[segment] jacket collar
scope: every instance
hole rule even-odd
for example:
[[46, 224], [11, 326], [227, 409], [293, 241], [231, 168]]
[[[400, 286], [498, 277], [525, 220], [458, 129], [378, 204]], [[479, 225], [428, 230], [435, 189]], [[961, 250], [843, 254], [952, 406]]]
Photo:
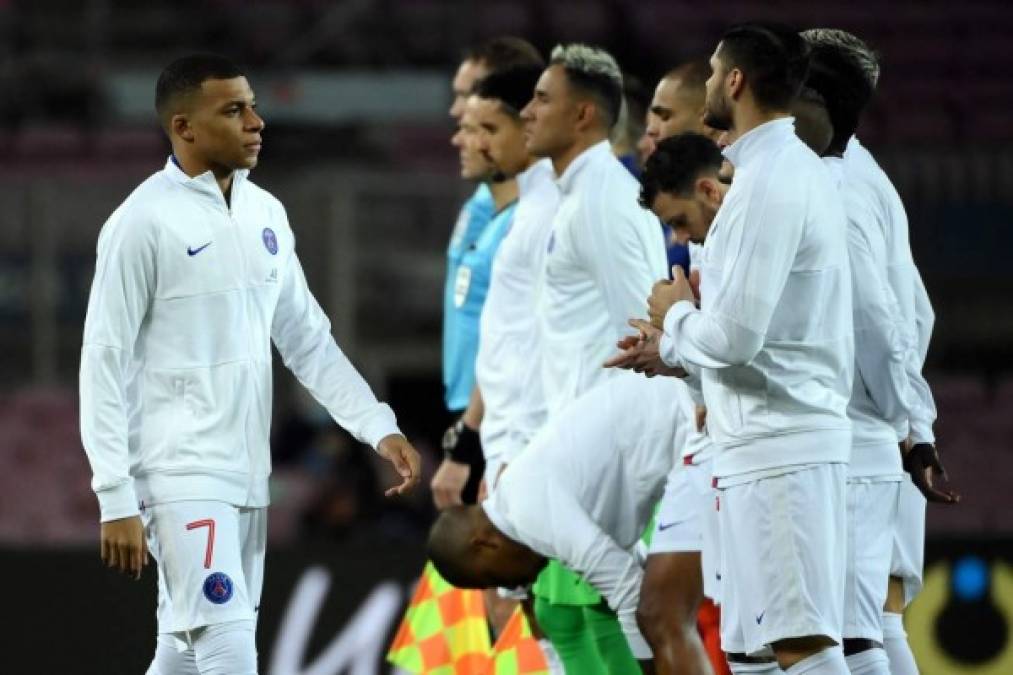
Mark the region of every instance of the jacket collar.
[[790, 116], [766, 122], [752, 129], [738, 139], [731, 145], [724, 149], [723, 154], [738, 171], [755, 158], [763, 155], [771, 149], [781, 146], [787, 141], [795, 138], [794, 117]]
[[606, 155], [613, 158], [610, 142], [606, 139], [588, 148], [575, 158], [557, 180], [561, 192], [566, 195], [573, 190], [581, 173], [586, 166]]
[[[172, 182], [194, 191], [213, 198], [224, 201], [224, 196], [212, 172], [208, 171], [193, 177], [188, 176], [182, 169], [174, 156], [170, 155], [167, 159], [163, 172]], [[249, 174], [249, 169], [239, 169], [234, 172], [232, 187], [232, 202], [235, 203], [235, 197], [241, 185]]]
[[554, 174], [551, 162], [547, 157], [534, 163], [524, 171], [516, 176], [520, 197], [529, 193], [545, 180], [554, 181]]

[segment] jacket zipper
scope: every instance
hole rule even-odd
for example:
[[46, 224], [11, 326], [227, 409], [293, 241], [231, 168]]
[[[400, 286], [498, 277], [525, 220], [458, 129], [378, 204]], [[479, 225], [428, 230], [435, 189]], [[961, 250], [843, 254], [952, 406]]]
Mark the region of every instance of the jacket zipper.
[[[251, 324], [249, 304], [249, 266], [244, 252], [239, 223], [235, 219], [232, 205], [226, 203], [222, 194], [221, 201], [229, 220], [232, 238], [235, 246], [240, 268], [238, 282], [242, 303], [245, 333], [248, 344], [248, 352], [252, 362], [256, 355], [251, 339]], [[248, 503], [253, 493], [253, 482], [259, 469], [250, 452], [250, 446], [248, 436], [250, 426], [249, 419], [251, 412], [249, 405], [245, 415], [242, 443], [250, 469], [248, 473], [248, 481], [246, 489], [246, 499]], [[234, 181], [233, 185], [232, 202], [234, 204], [237, 197]], [[259, 405], [261, 392], [255, 391], [255, 397]], [[256, 391], [256, 377], [252, 378], [254, 388]]]

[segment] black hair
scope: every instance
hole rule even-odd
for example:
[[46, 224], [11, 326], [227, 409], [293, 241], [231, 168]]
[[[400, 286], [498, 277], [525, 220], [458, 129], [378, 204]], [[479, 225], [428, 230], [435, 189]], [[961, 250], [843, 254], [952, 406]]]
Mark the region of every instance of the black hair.
[[742, 72], [757, 104], [764, 109], [782, 111], [787, 110], [805, 80], [809, 62], [810, 46], [795, 29], [784, 25], [771, 23], [747, 23], [732, 27], [722, 35], [718, 57], [728, 69], [737, 68]]
[[697, 94], [702, 98], [706, 95], [706, 82], [711, 74], [711, 68], [709, 62], [705, 59], [696, 59], [677, 66], [666, 73], [665, 79], [680, 79], [680, 86], [690, 93]]
[[533, 67], [544, 68], [545, 63], [544, 59], [537, 49], [529, 42], [521, 38], [512, 36], [501, 36], [486, 41], [466, 49], [463, 54], [463, 60], [484, 64], [491, 73], [516, 67]]
[[230, 79], [243, 76], [243, 72], [234, 62], [223, 56], [212, 54], [194, 54], [177, 59], [171, 63], [161, 72], [156, 85], [155, 108], [164, 126], [168, 125], [167, 115], [171, 112], [170, 108], [179, 98], [190, 94], [199, 89], [204, 81], [211, 79]]
[[650, 209], [659, 193], [663, 192], [680, 195], [686, 195], [692, 192], [695, 181], [703, 173], [711, 171], [716, 174], [720, 170], [723, 159], [722, 153], [714, 141], [700, 134], [693, 132], [687, 132], [667, 138], [659, 142], [655, 150], [647, 159], [641, 178], [641, 191], [639, 201], [644, 208]]
[[839, 47], [825, 44], [817, 44], [812, 47], [812, 58], [806, 85], [822, 96], [833, 129], [833, 133], [827, 153], [841, 154], [856, 131], [863, 111], [875, 92], [867, 76], [855, 59]]
[[478, 81], [473, 88], [473, 93], [483, 99], [499, 100], [506, 112], [514, 117], [519, 117], [521, 111], [532, 98], [536, 84], [543, 70], [541, 66], [519, 66], [500, 71], [495, 71]]

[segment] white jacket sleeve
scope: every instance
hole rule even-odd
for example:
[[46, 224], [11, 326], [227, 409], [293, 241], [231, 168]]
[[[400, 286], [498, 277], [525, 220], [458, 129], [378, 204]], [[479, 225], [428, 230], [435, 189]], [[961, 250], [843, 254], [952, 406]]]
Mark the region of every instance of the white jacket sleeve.
[[602, 199], [591, 200], [584, 213], [576, 244], [582, 260], [593, 276], [604, 299], [613, 333], [609, 339], [618, 339], [630, 333], [629, 319], [645, 316], [652, 286], [659, 279], [666, 277], [664, 243], [660, 223], [655, 229], [648, 219], [654, 216], [640, 212], [635, 204], [620, 207], [603, 195]]
[[80, 419], [82, 442], [93, 472], [92, 487], [98, 497], [102, 523], [139, 514], [137, 498], [129, 471], [127, 382], [135, 344], [155, 291], [156, 277], [157, 231], [149, 218], [121, 206], [105, 224], [98, 240], [96, 270], [90, 293], [85, 324], [79, 377]]
[[[643, 574], [641, 564], [634, 552], [623, 549], [590, 518], [587, 513], [575, 505], [555, 503], [553, 510], [566, 508], [567, 532], [557, 540], [561, 562], [584, 577], [587, 582], [604, 597], [610, 608], [616, 612], [621, 627], [635, 658], [642, 660], [651, 658], [651, 650], [637, 628], [636, 613]], [[554, 519], [558, 519], [559, 514], [554, 512]]]
[[301, 265], [293, 251], [282, 286], [272, 325], [272, 338], [285, 364], [321, 405], [325, 407], [334, 419], [360, 441], [375, 448], [381, 439], [388, 435], [400, 433], [393, 413], [388, 405], [378, 402], [369, 386], [338, 347], [330, 331], [330, 322], [309, 290]]
[[937, 410], [931, 390], [922, 373], [935, 321], [934, 311], [922, 279], [916, 267], [912, 265], [914, 300], [915, 329], [917, 344], [917, 351], [910, 355], [907, 365], [909, 377], [916, 396], [916, 404], [912, 410], [911, 427], [911, 435], [914, 442], [935, 443], [933, 425], [937, 416]]
[[[726, 258], [718, 262], [723, 274], [702, 311], [687, 301], [676, 303], [667, 313], [664, 324], [667, 340], [663, 340], [662, 347], [670, 365], [693, 365], [714, 369], [747, 364], [761, 350], [774, 312], [788, 279], [804, 228], [805, 208], [781, 198], [785, 191], [768, 191], [768, 194], [744, 195], [757, 208], [750, 208], [742, 218], [722, 223], [728, 230], [720, 234], [725, 240]], [[752, 189], [759, 193], [767, 185], [762, 181]], [[765, 226], [777, 222], [777, 227]]]
[[914, 393], [910, 385], [906, 364], [915, 346], [908, 341], [901, 311], [887, 280], [877, 264], [871, 243], [858, 225], [848, 223], [848, 249], [852, 279], [853, 319], [855, 334], [856, 368], [868, 393], [883, 419], [893, 427], [899, 441], [908, 438], [911, 412], [914, 405]]

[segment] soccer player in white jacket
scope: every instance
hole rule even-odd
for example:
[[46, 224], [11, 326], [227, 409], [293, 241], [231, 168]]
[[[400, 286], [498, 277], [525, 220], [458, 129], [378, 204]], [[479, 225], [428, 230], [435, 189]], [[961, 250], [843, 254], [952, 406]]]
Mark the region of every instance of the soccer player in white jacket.
[[419, 479], [419, 455], [400, 433], [391, 409], [378, 401], [332, 339], [329, 322], [309, 290], [294, 250], [294, 236], [281, 203], [246, 177], [258, 160], [264, 123], [255, 110], [254, 92], [240, 70], [222, 56], [198, 55], [177, 59], [161, 73], [156, 90], [156, 109], [174, 150], [164, 169], [143, 182], [110, 217], [100, 233], [96, 270], [85, 323], [80, 376], [82, 441], [94, 474], [92, 484], [101, 506], [101, 557], [109, 566], [139, 578], [149, 551], [159, 567], [158, 639], [149, 675], [253, 675], [256, 671], [255, 627], [263, 574], [270, 465], [269, 435], [272, 392], [272, 341], [288, 367], [340, 424], [392, 463], [403, 481], [386, 494], [400, 494], [413, 487]]
[[708, 431], [719, 448], [714, 471], [720, 498], [719, 516], [722, 559], [722, 644], [732, 661], [770, 646], [788, 674], [849, 672], [840, 648], [844, 587], [845, 478], [852, 436], [846, 410], [852, 387], [854, 344], [845, 221], [840, 198], [825, 166], [796, 136], [788, 111], [803, 82], [808, 63], [808, 45], [787, 26], [748, 24], [727, 30], [712, 57], [705, 120], [709, 126], [732, 131], [736, 141], [723, 152], [735, 167], [735, 178], [710, 229], [701, 260], [700, 307], [695, 307], [693, 290], [681, 274], [670, 285], [656, 287], [650, 316], [665, 328], [660, 351], [667, 364], [700, 373], [708, 414]]
[[[716, 601], [719, 574], [715, 564], [716, 518], [711, 482], [714, 447], [706, 434], [690, 425], [679, 440], [682, 461], [671, 472], [655, 519], [638, 613], [642, 629], [658, 660], [679, 664], [679, 672], [692, 674], [710, 671], [697, 626], [698, 611], [704, 595]], [[704, 58], [679, 65], [668, 72], [657, 84], [647, 115], [644, 150], [647, 154], [640, 198], [641, 205], [651, 210], [671, 227], [670, 241], [690, 243], [690, 266], [694, 250], [704, 241], [704, 232], [690, 233], [684, 214], [673, 215], [668, 223], [653, 205], [657, 196], [664, 205], [687, 206], [697, 226], [706, 215], [708, 227], [726, 186], [717, 181], [714, 159], [720, 169], [722, 157], [716, 146], [705, 138], [718, 134], [703, 123], [706, 83], [711, 68]], [[685, 384], [679, 392], [687, 417], [696, 418], [698, 405]], [[651, 161], [658, 144], [666, 139], [685, 134], [682, 140], [668, 145], [667, 152]], [[699, 185], [708, 190], [705, 196], [695, 188]], [[659, 190], [662, 183], [672, 191]]]
[[[879, 61], [858, 37], [841, 30], [815, 29], [802, 33], [814, 49], [814, 69], [810, 75], [811, 84], [825, 95], [835, 138], [829, 150], [841, 173], [850, 234], [857, 234], [850, 246], [854, 279], [857, 365], [855, 393], [849, 408], [854, 424], [855, 443], [851, 460], [849, 486], [850, 538], [858, 550], [849, 554], [849, 588], [856, 589], [846, 598], [845, 649], [853, 673], [888, 673], [912, 675], [917, 671], [900, 622], [900, 613], [920, 585], [924, 530], [925, 497], [941, 503], [956, 504], [960, 496], [932, 485], [936, 473], [942, 474], [932, 435], [935, 407], [930, 390], [921, 373], [933, 317], [931, 307], [911, 255], [903, 205], [886, 176], [854, 136], [860, 113], [875, 89]], [[914, 307], [925, 307], [925, 320], [917, 320]], [[893, 592], [888, 591], [887, 579], [892, 573], [902, 578], [889, 581]], [[930, 452], [909, 449], [912, 443]], [[900, 452], [908, 452], [903, 466]], [[888, 353], [886, 362], [876, 353]]]
[[885, 241], [875, 213], [875, 197], [850, 175], [841, 156], [856, 128], [862, 111], [873, 91], [858, 65], [845, 50], [828, 40], [812, 39], [812, 61], [806, 84], [824, 100], [826, 114], [821, 117], [830, 133], [824, 148], [816, 148], [839, 183], [848, 223], [848, 246], [852, 277], [856, 367], [852, 397], [847, 410], [853, 425], [847, 489], [848, 524], [847, 587], [844, 604], [843, 649], [852, 675], [890, 675], [887, 653], [883, 650], [882, 612], [886, 599], [901, 482], [904, 475], [899, 445], [908, 437], [916, 399], [905, 367], [916, 348], [905, 332], [902, 317], [885, 274], [887, 266]]
[[617, 372], [563, 408], [503, 472], [498, 486], [481, 506], [456, 507], [443, 512], [429, 534], [429, 556], [443, 577], [458, 587], [520, 586], [531, 583], [552, 557], [584, 576], [616, 613], [634, 656], [642, 662], [651, 659], [651, 651], [638, 632], [635, 614], [643, 572], [636, 548], [676, 457], [674, 443], [679, 432], [694, 421], [681, 415], [676, 382], [670, 378], [646, 379], [633, 373]]
[[[654, 653], [659, 672], [693, 675], [711, 672], [697, 627], [697, 612], [704, 595], [718, 600], [719, 571], [716, 564], [717, 516], [712, 480], [713, 442], [694, 425], [686, 425], [676, 441], [680, 460], [670, 473], [657, 514], [647, 562], [638, 615], [639, 624]], [[697, 245], [701, 244], [728, 187], [718, 179], [723, 158], [716, 144], [704, 135], [689, 132], [660, 139], [644, 167], [640, 200], [679, 236]], [[685, 382], [679, 381], [676, 389], [684, 417], [697, 420], [697, 401]], [[612, 358], [605, 366], [628, 367], [625, 349], [618, 359]]]
[[[655, 216], [638, 205], [639, 184], [614, 156], [607, 138], [619, 115], [623, 81], [616, 61], [604, 50], [577, 44], [556, 47], [521, 118], [525, 118], [528, 152], [551, 160], [562, 196], [546, 249], [545, 271], [537, 308], [542, 354], [542, 382], [549, 420], [583, 392], [613, 375], [601, 366], [625, 331], [629, 316], [640, 316], [653, 280], [666, 274], [666, 255], [661, 227]], [[563, 626], [567, 634], [579, 636], [585, 631], [568, 629], [572, 626], [608, 625], [594, 639], [611, 673], [629, 667], [629, 660], [616, 657], [623, 650], [609, 648], [608, 643], [620, 644], [618, 626], [598, 614], [599, 595], [557, 565], [551, 564], [534, 587], [538, 619], [566, 662], [568, 650], [557, 642], [552, 626]], [[573, 653], [589, 651], [574, 644]]]
[[512, 223], [493, 260], [489, 291], [482, 310], [476, 376], [484, 407], [480, 429], [482, 448], [485, 457], [487, 489], [493, 490], [501, 468], [520, 452], [546, 420], [546, 408], [541, 379], [541, 346], [535, 308], [538, 288], [541, 284], [548, 240], [559, 197], [551, 162], [531, 155], [526, 148], [520, 112], [528, 103], [543, 68], [521, 67], [490, 74], [475, 87], [478, 100], [479, 149], [504, 177], [517, 180], [518, 197]]

